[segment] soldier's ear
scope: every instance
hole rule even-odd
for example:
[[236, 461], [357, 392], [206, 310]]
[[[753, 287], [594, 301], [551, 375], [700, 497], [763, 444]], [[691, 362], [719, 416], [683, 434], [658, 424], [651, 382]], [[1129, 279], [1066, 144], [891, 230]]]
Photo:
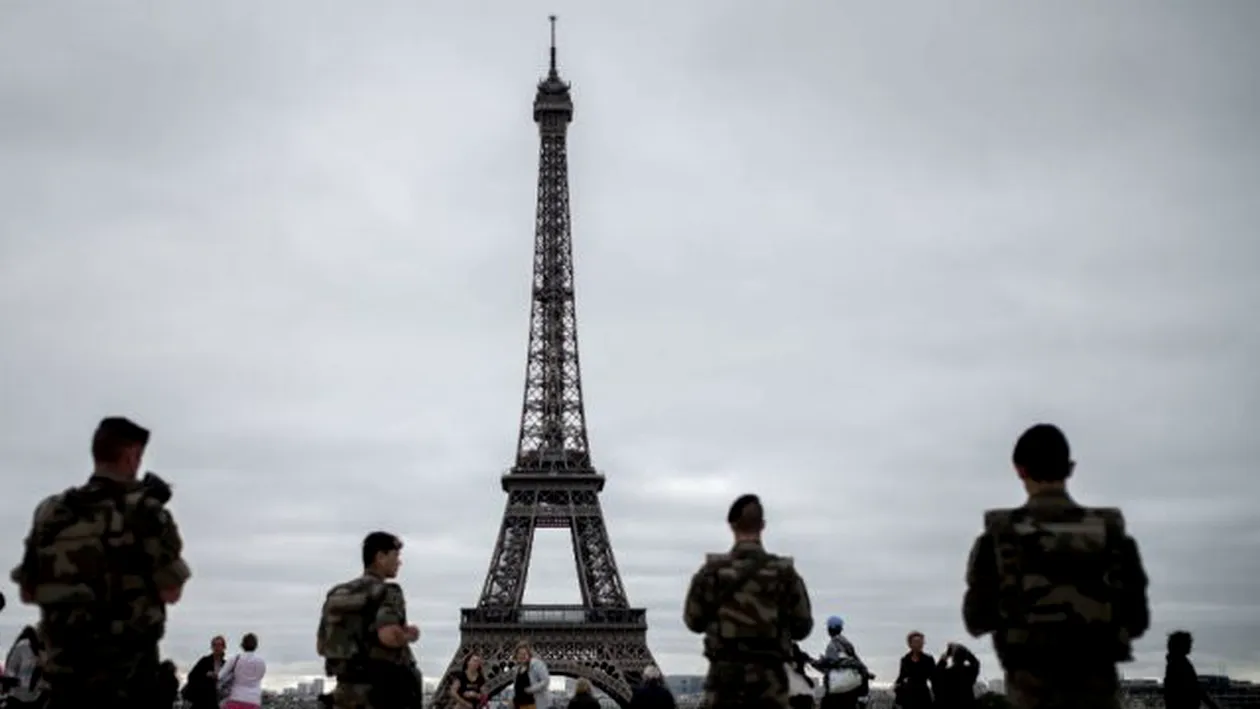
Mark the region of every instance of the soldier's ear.
[[1075, 461], [1069, 461], [1067, 466], [1066, 473], [1064, 479], [1070, 478], [1074, 470], [1076, 465]]
[[1022, 480], [1028, 480], [1028, 475], [1025, 467], [1018, 465], [1014, 465], [1014, 468], [1017, 473], [1018, 477]]

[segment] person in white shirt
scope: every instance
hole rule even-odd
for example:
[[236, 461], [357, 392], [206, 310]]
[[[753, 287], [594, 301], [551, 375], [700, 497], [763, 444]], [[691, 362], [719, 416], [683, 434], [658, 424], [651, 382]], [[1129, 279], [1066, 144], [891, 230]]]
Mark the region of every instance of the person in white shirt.
[[261, 682], [266, 672], [266, 662], [257, 654], [258, 640], [255, 634], [247, 633], [241, 640], [241, 653], [224, 663], [219, 675], [219, 684], [221, 691], [226, 690], [226, 695], [222, 709], [260, 709], [262, 694]]

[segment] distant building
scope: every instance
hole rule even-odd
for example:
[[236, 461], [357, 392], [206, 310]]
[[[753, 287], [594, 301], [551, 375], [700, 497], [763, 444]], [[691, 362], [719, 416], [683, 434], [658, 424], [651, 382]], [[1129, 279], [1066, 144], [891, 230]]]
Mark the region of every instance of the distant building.
[[692, 695], [699, 695], [704, 693], [704, 677], [699, 675], [672, 675], [666, 678], [666, 685], [675, 696]]

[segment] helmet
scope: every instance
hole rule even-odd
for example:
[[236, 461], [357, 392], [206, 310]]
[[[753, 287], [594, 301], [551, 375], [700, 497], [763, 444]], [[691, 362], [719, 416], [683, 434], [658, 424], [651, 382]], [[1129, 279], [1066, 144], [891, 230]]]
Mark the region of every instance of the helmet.
[[842, 617], [838, 616], [832, 616], [827, 619], [826, 625], [828, 631], [842, 631], [844, 627], [844, 621]]

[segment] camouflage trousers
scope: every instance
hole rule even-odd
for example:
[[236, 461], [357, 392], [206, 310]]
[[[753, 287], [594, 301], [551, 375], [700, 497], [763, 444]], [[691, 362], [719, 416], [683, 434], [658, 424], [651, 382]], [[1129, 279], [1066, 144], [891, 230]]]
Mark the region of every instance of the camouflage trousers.
[[46, 657], [43, 675], [45, 704], [42, 709], [169, 709], [174, 697], [162, 697], [156, 647], [122, 653], [110, 662], [91, 657], [91, 664], [74, 663], [54, 664], [56, 660], [64, 659], [67, 653], [51, 653]]
[[1059, 671], [1048, 673], [1020, 670], [1007, 671], [1005, 681], [1007, 697], [1017, 709], [1120, 709], [1119, 684], [1116, 672], [1113, 666], [1108, 670]]
[[790, 709], [789, 698], [790, 690], [787, 675], [781, 663], [777, 666], [723, 662], [711, 662], [705, 683], [705, 698], [703, 706], [707, 709]]

